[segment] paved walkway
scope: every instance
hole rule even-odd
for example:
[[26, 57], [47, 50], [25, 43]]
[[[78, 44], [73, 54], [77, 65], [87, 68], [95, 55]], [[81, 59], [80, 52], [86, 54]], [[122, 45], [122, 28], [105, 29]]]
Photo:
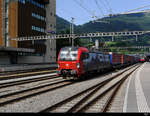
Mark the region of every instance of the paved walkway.
[[124, 108], [123, 111], [126, 112], [150, 112], [150, 62], [145, 62], [147, 63], [143, 63], [141, 67], [134, 73], [131, 76], [128, 82], [126, 93], [124, 104]]

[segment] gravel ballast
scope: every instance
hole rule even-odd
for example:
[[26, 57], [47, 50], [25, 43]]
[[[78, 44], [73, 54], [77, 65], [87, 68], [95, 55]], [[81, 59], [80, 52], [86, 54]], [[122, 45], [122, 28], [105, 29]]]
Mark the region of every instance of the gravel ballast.
[[75, 83], [75, 84], [64, 87], [65, 88], [58, 89], [54, 91], [48, 92], [40, 95], [25, 99], [25, 100], [18, 101], [18, 102], [6, 105], [0, 108], [0, 112], [38, 112], [57, 103], [74, 95], [94, 85], [104, 80], [105, 79], [109, 78], [119, 73], [125, 69], [122, 70], [117, 72], [111, 73], [107, 75], [103, 76], [99, 76], [98, 78], [95, 78], [80, 82]]

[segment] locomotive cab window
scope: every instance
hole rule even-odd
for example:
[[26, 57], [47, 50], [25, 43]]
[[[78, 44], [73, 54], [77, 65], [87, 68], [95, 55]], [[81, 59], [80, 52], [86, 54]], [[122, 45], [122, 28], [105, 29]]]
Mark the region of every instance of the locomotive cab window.
[[67, 49], [63, 49], [60, 51], [60, 55], [59, 60], [62, 61], [76, 61], [77, 59], [78, 53], [78, 49], [65, 48]]

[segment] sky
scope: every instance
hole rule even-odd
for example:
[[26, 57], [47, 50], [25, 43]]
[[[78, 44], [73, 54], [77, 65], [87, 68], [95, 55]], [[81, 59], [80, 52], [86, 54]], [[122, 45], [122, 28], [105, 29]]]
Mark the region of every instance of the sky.
[[[150, 4], [150, 0], [56, 0], [56, 14], [61, 17], [69, 21], [71, 21], [71, 17], [75, 18], [74, 21], [75, 24], [77, 25], [81, 25], [90, 21], [93, 20], [92, 16], [94, 16], [94, 15], [100, 18], [104, 17], [104, 16], [112, 13], [113, 14], [121, 13], [124, 12], [144, 6], [149, 5], [150, 5]], [[150, 9], [150, 6], [145, 8], [146, 9]], [[140, 9], [143, 10], [145, 10], [144, 9]], [[99, 5], [96, 5], [97, 4]]]

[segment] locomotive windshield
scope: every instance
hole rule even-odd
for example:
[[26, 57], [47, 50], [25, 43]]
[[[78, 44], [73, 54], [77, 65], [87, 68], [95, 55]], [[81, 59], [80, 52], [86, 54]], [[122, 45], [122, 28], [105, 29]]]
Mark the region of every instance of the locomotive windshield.
[[74, 48], [63, 48], [60, 53], [59, 60], [62, 61], [76, 61], [77, 60], [78, 50], [77, 48], [72, 49]]

